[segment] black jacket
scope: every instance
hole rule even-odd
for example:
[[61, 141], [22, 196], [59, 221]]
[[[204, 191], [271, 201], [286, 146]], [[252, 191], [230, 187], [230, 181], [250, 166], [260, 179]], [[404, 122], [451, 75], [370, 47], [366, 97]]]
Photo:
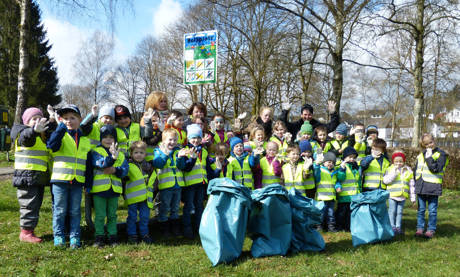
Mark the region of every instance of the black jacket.
[[[440, 196], [442, 193], [442, 184], [431, 183], [425, 181], [421, 178], [415, 180], [415, 193], [423, 195], [436, 195]], [[436, 174], [442, 172], [442, 171], [447, 160], [447, 154], [442, 150], [437, 147], [432, 151], [433, 156], [436, 152], [440, 152], [440, 157], [436, 161], [431, 157], [425, 159], [428, 168], [432, 173]], [[416, 178], [416, 172], [418, 161], [415, 165], [414, 172], [414, 178]], [[426, 151], [425, 149], [422, 153], [425, 155]]]
[[[287, 128], [289, 133], [290, 133], [295, 137], [301, 128], [304, 122], [302, 118], [298, 120], [293, 122], [289, 122], [288, 120], [288, 116], [289, 110], [283, 110], [281, 115], [278, 119], [284, 122]], [[328, 133], [332, 132], [336, 129], [340, 122], [340, 120], [339, 113], [335, 112], [331, 114], [331, 119], [329, 123], [325, 124], [322, 123], [315, 119], [311, 119], [310, 123], [314, 129], [319, 126], [322, 125], [326, 126]]]

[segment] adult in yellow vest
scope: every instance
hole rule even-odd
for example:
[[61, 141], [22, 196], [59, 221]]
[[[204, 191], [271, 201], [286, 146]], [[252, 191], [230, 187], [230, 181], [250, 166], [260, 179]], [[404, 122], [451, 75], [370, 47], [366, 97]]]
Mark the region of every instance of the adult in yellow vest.
[[386, 186], [383, 182], [383, 176], [390, 164], [386, 154], [386, 142], [382, 139], [378, 138], [373, 141], [371, 155], [366, 156], [361, 162], [361, 166], [363, 174], [363, 191], [371, 191], [377, 189], [386, 189]]
[[356, 160], [358, 156], [357, 150], [350, 146], [345, 148], [343, 152], [343, 160], [340, 166], [337, 176], [338, 183], [337, 190], [337, 198], [338, 202], [336, 214], [337, 229], [340, 230], [350, 231], [350, 223], [351, 211], [350, 209], [351, 197], [359, 193], [361, 189], [361, 182], [360, 169]]
[[336, 224], [335, 219], [334, 208], [336, 197], [336, 188], [338, 187], [337, 180], [337, 175], [338, 171], [335, 170], [335, 166], [336, 158], [333, 152], [326, 152], [323, 157], [318, 157], [314, 165], [314, 175], [317, 189], [316, 194], [316, 200], [320, 201], [324, 201], [325, 207], [323, 212], [323, 216], [322, 225], [323, 229], [332, 232], [336, 232], [337, 230], [335, 224]]
[[405, 200], [410, 196], [412, 204], [415, 204], [415, 194], [414, 192], [415, 188], [412, 169], [405, 165], [406, 157], [404, 153], [400, 151], [395, 151], [392, 156], [392, 165], [388, 168], [383, 180], [387, 186], [387, 190], [390, 194], [388, 211], [391, 225], [395, 234], [396, 235], [403, 234], [402, 227], [402, 217]]
[[[437, 219], [438, 197], [442, 194], [442, 186], [445, 169], [448, 164], [448, 157], [446, 153], [436, 146], [435, 141], [432, 135], [426, 133], [422, 135], [420, 144], [424, 150], [418, 155], [415, 170], [415, 193], [417, 194], [418, 198], [417, 227], [416, 236], [424, 236], [431, 239], [436, 231]], [[429, 215], [427, 227], [427, 231], [423, 234], [425, 226], [425, 214], [427, 207]]]
[[144, 137], [144, 127], [141, 127], [138, 123], [132, 122], [131, 114], [129, 110], [126, 106], [120, 105], [115, 105], [115, 120], [117, 124], [116, 133], [117, 131], [117, 141], [119, 149], [124, 153], [127, 158], [129, 155], [129, 150], [130, 144], [136, 141], [141, 141], [141, 138]]
[[54, 199], [53, 206], [53, 223], [54, 245], [58, 247], [65, 247], [65, 227], [66, 217], [69, 221], [70, 248], [77, 248], [81, 247], [80, 236], [81, 204], [82, 192], [82, 186], [86, 184], [86, 179], [85, 175], [88, 152], [92, 149], [88, 137], [82, 136], [82, 132], [79, 128], [81, 121], [81, 114], [77, 106], [71, 104], [65, 106], [57, 111], [58, 116], [60, 122], [57, 128], [51, 135], [47, 142], [47, 147], [52, 153], [53, 163], [51, 179], [52, 191]]
[[[136, 243], [140, 241], [148, 244], [152, 243], [148, 227], [150, 215], [150, 211], [153, 207], [153, 199], [154, 185], [157, 178], [156, 171], [154, 171], [151, 163], [146, 161], [147, 145], [144, 141], [138, 141], [131, 144], [130, 149], [129, 169], [128, 174], [124, 180], [124, 187], [125, 185], [124, 196], [125, 200], [128, 206], [128, 216], [126, 220], [128, 239], [128, 243]], [[136, 222], [139, 216], [139, 237], [138, 235]]]
[[49, 179], [50, 173], [49, 168], [49, 153], [46, 147], [46, 141], [51, 132], [48, 128], [49, 125], [53, 125], [52, 129], [57, 128], [53, 117], [50, 123], [44, 118], [41, 110], [37, 108], [32, 107], [25, 110], [22, 116], [23, 124], [14, 124], [11, 131], [11, 137], [15, 144], [15, 157], [14, 170], [12, 182], [13, 186], [17, 188], [17, 197], [19, 205], [20, 219], [19, 223], [21, 230], [19, 237], [20, 241], [32, 243], [40, 243], [42, 240], [34, 234], [34, 230], [38, 223], [40, 208], [42, 204], [44, 192], [44, 186], [49, 184]]
[[93, 197], [95, 216], [94, 224], [95, 228], [95, 240], [94, 245], [101, 248], [104, 244], [105, 238], [105, 231], [104, 229], [106, 217], [107, 219], [107, 235], [109, 244], [114, 245], [118, 243], [117, 234], [117, 219], [118, 197], [123, 193], [122, 182], [122, 178], [128, 174], [129, 166], [128, 162], [125, 158], [124, 154], [116, 148], [117, 133], [115, 127], [111, 125], [103, 125], [100, 130], [101, 144], [91, 151], [91, 164], [93, 168], [93, 180], [90, 192]]
[[231, 157], [228, 159], [229, 163], [227, 167], [226, 177], [236, 181], [245, 186], [251, 189], [254, 189], [254, 180], [253, 175], [251, 169], [259, 165], [260, 157], [261, 152], [257, 149], [250, 155], [246, 152], [244, 150], [243, 140], [238, 137], [232, 137], [230, 140]]

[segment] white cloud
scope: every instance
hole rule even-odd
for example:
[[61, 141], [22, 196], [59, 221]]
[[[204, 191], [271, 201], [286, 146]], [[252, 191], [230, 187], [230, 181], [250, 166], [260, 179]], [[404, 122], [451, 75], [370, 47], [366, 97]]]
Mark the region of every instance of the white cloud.
[[181, 16], [183, 11], [180, 3], [176, 1], [172, 0], [162, 0], [157, 9], [153, 13], [153, 19], [154, 35], [158, 37], [164, 32], [167, 26], [175, 21]]
[[50, 52], [50, 56], [54, 57], [58, 72], [58, 76], [60, 81], [60, 86], [72, 83], [74, 74], [73, 69], [74, 59], [83, 41], [87, 39], [92, 33], [92, 31], [80, 29], [66, 21], [62, 21], [51, 18], [45, 18], [43, 21], [45, 29], [47, 30], [47, 35], [52, 46]]

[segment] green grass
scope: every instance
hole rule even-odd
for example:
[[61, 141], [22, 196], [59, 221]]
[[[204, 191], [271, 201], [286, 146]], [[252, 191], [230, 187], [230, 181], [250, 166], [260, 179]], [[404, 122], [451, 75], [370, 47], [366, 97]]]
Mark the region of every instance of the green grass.
[[[404, 276], [459, 276], [460, 265], [460, 191], [446, 191], [440, 199], [438, 218], [438, 231], [435, 238], [431, 240], [413, 238], [416, 221], [416, 211], [408, 205], [404, 211], [404, 224], [406, 228], [406, 235], [389, 243], [369, 245], [353, 248], [350, 234], [342, 232], [335, 234], [323, 234], [327, 243], [326, 251], [319, 253], [302, 253], [285, 257], [271, 257], [255, 259], [250, 256], [251, 239], [246, 239], [242, 256], [231, 264], [212, 267], [198, 241], [188, 241], [180, 239], [162, 240], [153, 245], [122, 245], [100, 249], [91, 247], [92, 235], [87, 229], [83, 227], [83, 241], [85, 245], [82, 249], [76, 251], [55, 249], [52, 242], [51, 203], [48, 188], [42, 208], [40, 221], [36, 233], [44, 238], [45, 242], [39, 245], [26, 244], [18, 242], [19, 218], [16, 190], [11, 186], [11, 180], [2, 180], [0, 184], [1, 191], [0, 198], [0, 276], [23, 275], [55, 276], [60, 275], [72, 276], [79, 275], [118, 276], [146, 275], [155, 276], [201, 276], [206, 275], [229, 276], [250, 276], [254, 275], [271, 276]], [[125, 215], [125, 209], [120, 213]]]
[[10, 167], [14, 166], [14, 151], [9, 151], [9, 157], [10, 161], [7, 161], [7, 156], [6, 151], [1, 151], [0, 154], [0, 167]]

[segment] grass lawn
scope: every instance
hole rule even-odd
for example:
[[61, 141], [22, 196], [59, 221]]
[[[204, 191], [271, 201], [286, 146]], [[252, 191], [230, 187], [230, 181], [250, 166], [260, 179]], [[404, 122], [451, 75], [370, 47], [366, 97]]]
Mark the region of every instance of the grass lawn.
[[[303, 276], [459, 276], [460, 268], [460, 191], [445, 191], [439, 202], [438, 229], [435, 239], [429, 240], [414, 238], [416, 219], [416, 210], [407, 205], [404, 211], [404, 224], [406, 228], [406, 235], [389, 243], [370, 245], [353, 248], [350, 233], [323, 234], [327, 243], [326, 251], [319, 253], [302, 253], [285, 257], [273, 257], [254, 259], [250, 255], [251, 240], [247, 237], [241, 258], [231, 264], [212, 267], [198, 240], [190, 241], [180, 239], [160, 240], [155, 245], [122, 245], [100, 249], [92, 248], [92, 236], [83, 226], [83, 248], [75, 251], [64, 249], [60, 250], [53, 247], [50, 191], [46, 189], [46, 196], [41, 211], [41, 217], [36, 233], [44, 238], [45, 242], [39, 245], [20, 243], [18, 239], [19, 227], [19, 215], [16, 197], [16, 189], [11, 186], [11, 179], [0, 180], [1, 195], [0, 193], [0, 276], [25, 275], [66, 275], [131, 276], [135, 275], [166, 276], [241, 275], [284, 276], [288, 275]], [[121, 211], [122, 217], [127, 213]]]
[[1, 151], [0, 154], [0, 167], [9, 167], [7, 166], [13, 167], [14, 165], [14, 151], [9, 151], [9, 157], [10, 161], [7, 160], [7, 152], [5, 151]]

